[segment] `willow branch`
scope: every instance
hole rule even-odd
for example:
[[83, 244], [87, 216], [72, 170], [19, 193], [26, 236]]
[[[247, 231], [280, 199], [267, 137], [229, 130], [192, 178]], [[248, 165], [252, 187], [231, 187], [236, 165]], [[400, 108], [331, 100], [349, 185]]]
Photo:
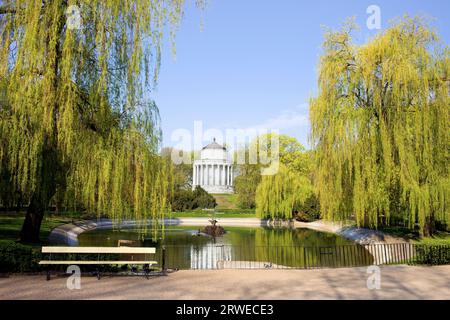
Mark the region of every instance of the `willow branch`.
[[3, 5], [5, 6], [0, 6], [0, 15], [3, 14], [14, 14], [16, 13], [16, 9], [13, 6], [9, 5]]

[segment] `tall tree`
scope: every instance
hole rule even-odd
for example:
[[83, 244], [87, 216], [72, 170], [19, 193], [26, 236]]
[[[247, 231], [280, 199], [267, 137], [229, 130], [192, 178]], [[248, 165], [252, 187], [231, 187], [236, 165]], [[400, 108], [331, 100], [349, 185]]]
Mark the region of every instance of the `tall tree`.
[[[297, 212], [302, 211], [305, 201], [313, 196], [312, 173], [312, 152], [306, 151], [305, 147], [294, 138], [286, 135], [274, 135], [279, 142], [279, 158], [280, 166], [278, 171], [275, 175], [262, 176], [261, 180], [257, 186], [255, 195], [256, 209], [257, 215], [262, 218], [281, 219], [292, 219]], [[270, 152], [275, 151], [270, 144], [259, 146]], [[268, 134], [262, 141], [272, 141], [273, 134]]]
[[281, 164], [279, 170], [275, 175], [263, 176], [256, 190], [256, 215], [261, 218], [282, 219], [289, 219], [293, 218], [295, 213], [300, 211], [305, 201], [313, 195], [313, 186], [309, 177], [285, 165]]
[[[287, 135], [282, 134], [268, 133], [256, 137], [245, 150], [246, 158], [246, 163], [239, 166], [239, 175], [235, 179], [235, 190], [237, 195], [239, 206], [243, 208], [255, 208], [257, 204], [255, 200], [257, 188], [262, 180], [261, 171], [266, 166], [260, 163], [258, 155], [262, 152], [271, 158], [272, 152], [278, 152], [278, 161], [290, 169], [304, 175], [310, 175], [312, 166], [311, 157], [311, 153], [306, 151], [303, 145], [296, 139]], [[250, 150], [257, 153], [255, 160], [258, 160], [257, 163], [251, 163]], [[272, 141], [277, 141], [278, 145], [276, 149], [272, 147]], [[270, 179], [265, 180], [270, 181]]]
[[389, 223], [392, 214], [403, 218], [412, 229], [418, 223], [423, 234], [432, 233], [435, 221], [449, 222], [450, 215], [449, 142], [450, 102], [449, 91], [450, 69], [450, 51], [448, 47], [443, 47], [434, 33], [423, 19], [404, 17], [365, 45], [355, 45], [350, 36], [355, 24], [348, 22], [341, 31], [326, 33], [318, 83], [318, 95], [310, 102], [310, 115], [312, 127], [312, 141], [316, 150], [317, 168], [315, 180], [320, 199], [321, 209], [326, 218], [336, 220], [348, 218], [354, 214], [359, 226], [377, 227], [381, 223]]
[[22, 201], [29, 204], [21, 234], [22, 241], [37, 242], [42, 218], [57, 190], [62, 190], [67, 204], [81, 203], [86, 209], [118, 219], [128, 216], [144, 220], [161, 216], [167, 205], [167, 165], [157, 154], [159, 139], [157, 107], [151, 102], [143, 100], [156, 80], [158, 73], [163, 32], [167, 23], [171, 26], [170, 33], [174, 33], [182, 15], [183, 0], [144, 0], [140, 1], [66, 0], [12, 0], [0, 2], [0, 88], [5, 94], [6, 101], [0, 104], [0, 150], [1, 176], [8, 176], [11, 189], [20, 192]]

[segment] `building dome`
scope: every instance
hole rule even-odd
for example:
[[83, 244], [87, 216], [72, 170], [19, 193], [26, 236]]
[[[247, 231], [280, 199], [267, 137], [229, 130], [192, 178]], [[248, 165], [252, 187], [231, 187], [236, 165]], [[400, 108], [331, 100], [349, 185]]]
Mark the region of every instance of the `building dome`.
[[201, 160], [212, 160], [225, 161], [229, 160], [228, 153], [226, 147], [223, 146], [217, 143], [215, 137], [213, 141], [213, 142], [207, 145], [202, 149], [201, 154], [200, 156]]
[[226, 148], [216, 142], [215, 138], [213, 142], [202, 148], [200, 155], [200, 159], [195, 161], [193, 167], [193, 181], [192, 186], [194, 190], [198, 186], [200, 186], [208, 192], [217, 194], [226, 193], [233, 193], [233, 169], [231, 161]]
[[211, 143], [204, 147], [203, 148], [202, 150], [211, 149], [218, 149], [225, 150], [226, 152], [226, 147], [223, 146], [217, 143], [215, 138], [214, 138], [212, 143]]

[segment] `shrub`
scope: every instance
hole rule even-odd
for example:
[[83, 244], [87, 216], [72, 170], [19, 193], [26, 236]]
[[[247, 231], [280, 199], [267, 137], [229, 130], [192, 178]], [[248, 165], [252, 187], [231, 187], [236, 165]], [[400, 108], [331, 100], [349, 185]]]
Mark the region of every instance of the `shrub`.
[[38, 271], [41, 269], [38, 263], [42, 256], [40, 252], [40, 248], [36, 248], [11, 241], [0, 241], [0, 273], [19, 272], [31, 272]]
[[[0, 241], [0, 273], [14, 273], [37, 272], [46, 270], [47, 268], [38, 264], [40, 260], [45, 260], [49, 259], [48, 254], [41, 254], [41, 247], [34, 247], [25, 245], [11, 241]], [[56, 258], [55, 254], [52, 260], [98, 260], [98, 254], [58, 254]], [[113, 272], [120, 269], [114, 265], [82, 265], [82, 271], [92, 271], [96, 270]], [[115, 254], [103, 254], [99, 256], [101, 260], [121, 260], [119, 255]], [[55, 266], [48, 267], [53, 271], [65, 272], [67, 265], [53, 265]]]
[[217, 206], [217, 204], [215, 198], [204, 190], [204, 189], [198, 186], [197, 186], [194, 192], [194, 196], [193, 203], [194, 209], [197, 208], [213, 208]]
[[183, 211], [192, 210], [193, 208], [194, 193], [190, 190], [179, 189], [174, 193], [174, 197], [172, 203], [172, 210], [175, 211], [179, 212]]
[[450, 264], [450, 246], [442, 246], [420, 245], [416, 245], [416, 255], [413, 261], [414, 264], [437, 265], [443, 265]]
[[311, 222], [320, 219], [320, 204], [318, 199], [316, 195], [314, 194], [313, 194], [307, 198], [304, 203], [299, 206], [295, 215], [295, 219], [298, 221], [305, 222]]
[[175, 193], [172, 203], [172, 210], [178, 212], [191, 210], [199, 208], [214, 208], [217, 204], [215, 198], [209, 194], [201, 187], [197, 186], [195, 190], [178, 189]]

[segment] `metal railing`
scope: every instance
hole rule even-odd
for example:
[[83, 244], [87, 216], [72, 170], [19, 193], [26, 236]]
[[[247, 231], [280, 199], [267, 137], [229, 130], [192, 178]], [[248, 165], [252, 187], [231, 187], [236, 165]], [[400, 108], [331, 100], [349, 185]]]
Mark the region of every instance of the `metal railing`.
[[409, 243], [394, 243], [392, 244], [348, 245], [326, 246], [280, 246], [220, 245], [177, 245], [165, 246], [164, 250], [159, 250], [160, 254], [158, 258], [163, 269], [289, 269], [308, 269], [353, 267], [374, 265], [403, 264], [423, 264], [427, 265], [450, 264], [450, 245], [434, 246]]

